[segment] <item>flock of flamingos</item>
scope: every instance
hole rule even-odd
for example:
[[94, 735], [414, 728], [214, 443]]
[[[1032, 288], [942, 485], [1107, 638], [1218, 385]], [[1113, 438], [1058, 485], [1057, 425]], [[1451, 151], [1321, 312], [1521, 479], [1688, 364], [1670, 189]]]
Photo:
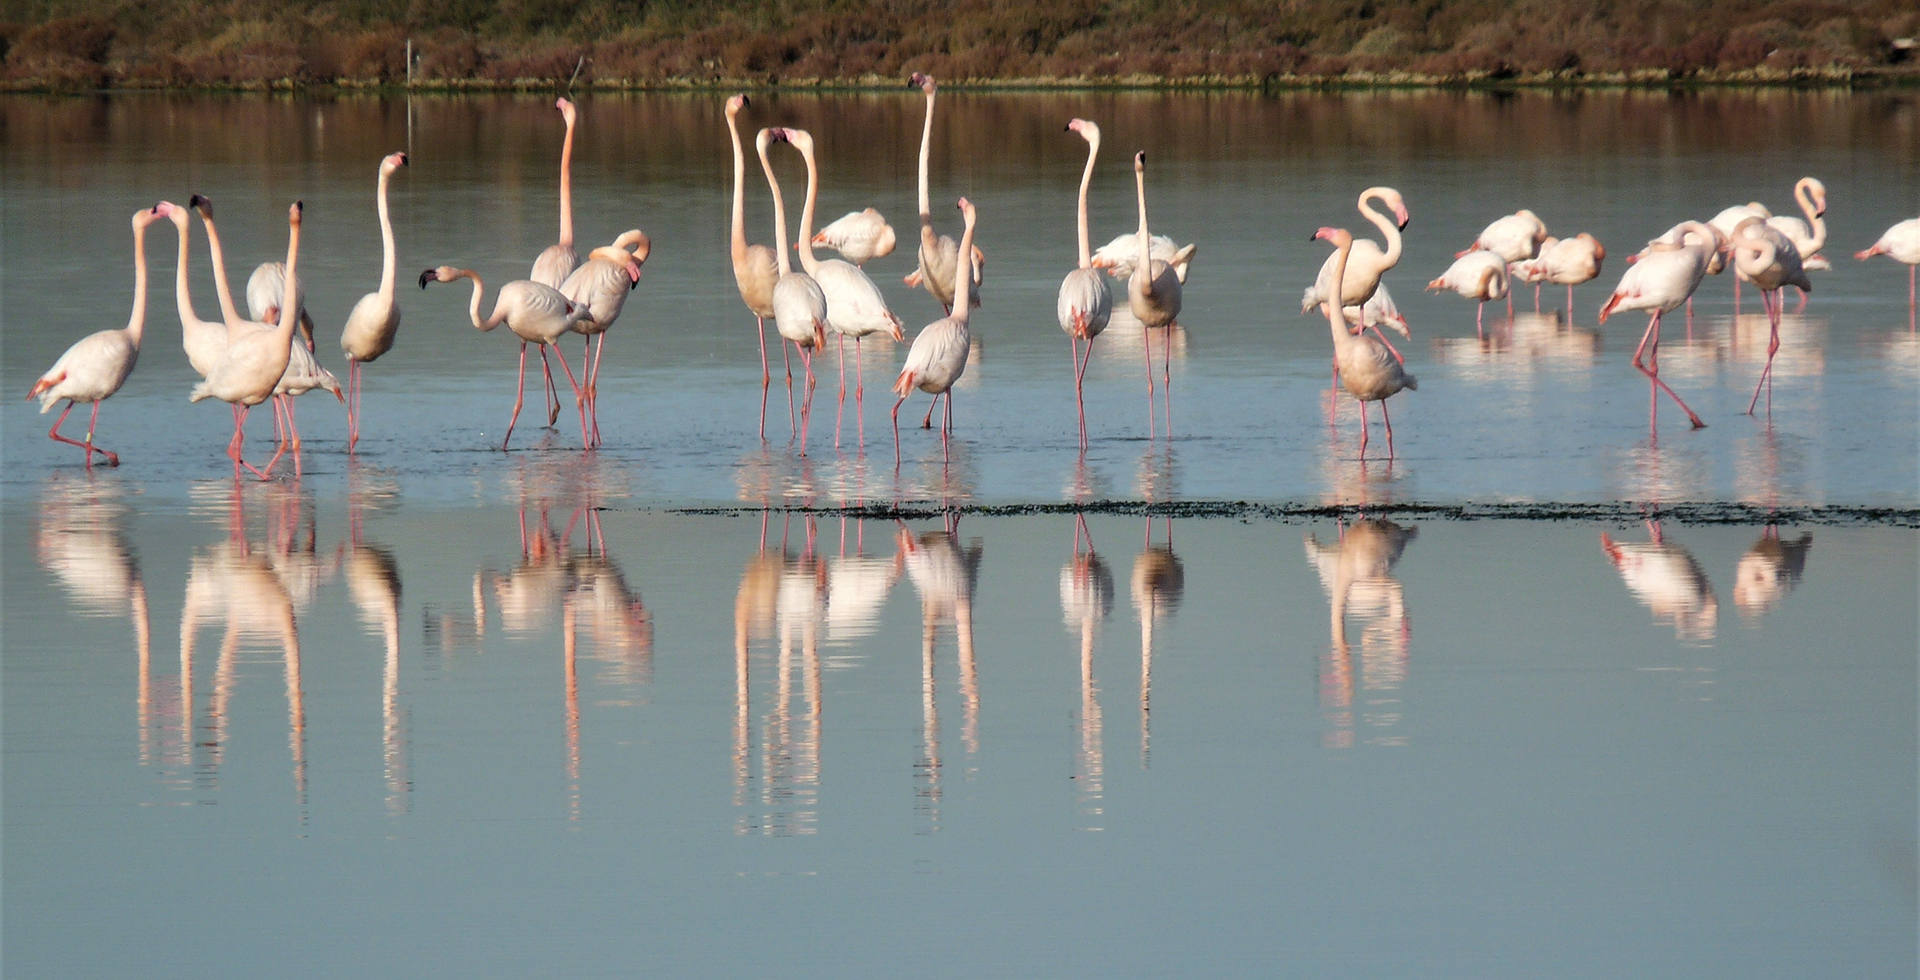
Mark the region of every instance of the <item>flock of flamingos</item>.
[[[188, 360], [203, 378], [190, 399], [217, 398], [232, 405], [234, 426], [228, 457], [265, 480], [289, 448], [300, 454], [292, 398], [321, 388], [346, 403], [350, 454], [360, 438], [361, 371], [393, 347], [401, 317], [396, 295], [396, 245], [388, 208], [388, 181], [409, 157], [395, 152], [380, 162], [376, 198], [384, 245], [380, 286], [354, 304], [341, 336], [349, 374], [345, 388], [313, 357], [313, 322], [302, 301], [298, 265], [302, 203], [290, 207], [287, 261], [257, 267], [246, 286], [248, 313], [242, 317], [229, 287], [211, 201], [195, 194], [186, 208], [165, 201], [134, 213], [135, 295], [129, 326], [88, 335], [68, 349], [32, 388], [44, 411], [68, 401], [48, 436], [118, 466], [118, 456], [93, 444], [100, 402], [117, 392], [135, 367], [143, 335], [147, 289], [144, 230], [164, 217], [177, 227], [179, 247], [176, 296]], [[791, 434], [805, 454], [814, 382], [812, 358], [834, 336], [841, 355], [841, 413], [846, 399], [845, 340], [854, 340], [856, 419], [864, 446], [860, 340], [878, 333], [904, 342], [903, 324], [862, 266], [896, 247], [896, 233], [872, 207], [814, 229], [819, 179], [812, 138], [804, 129], [761, 128], [753, 140], [774, 201], [774, 247], [748, 244], [744, 221], [746, 165], [737, 117], [749, 100], [738, 94], [725, 102], [734, 160], [730, 254], [741, 298], [758, 321], [763, 372], [760, 435], [771, 381], [764, 324], [773, 319], [786, 367]], [[527, 345], [536, 345], [542, 361], [549, 426], [561, 408], [547, 356], [552, 350], [574, 393], [585, 448], [598, 446], [597, 381], [605, 339], [651, 250], [648, 236], [634, 229], [580, 257], [573, 237], [570, 174], [576, 108], [564, 98], [555, 103], [566, 124], [561, 158], [559, 239], [535, 259], [529, 277], [499, 287], [491, 316], [480, 315], [486, 286], [475, 271], [444, 265], [421, 272], [419, 285], [472, 280], [471, 322], [484, 332], [505, 324], [520, 340], [519, 386], [503, 449], [523, 408]], [[1650, 381], [1650, 426], [1656, 426], [1660, 392], [1671, 397], [1697, 429], [1705, 424], [1658, 375], [1660, 317], [1687, 304], [1704, 279], [1729, 267], [1760, 290], [1771, 324], [1769, 352], [1747, 412], [1769, 395], [1785, 285], [1811, 291], [1807, 270], [1824, 268], [1826, 188], [1809, 176], [1793, 188], [1805, 219], [1774, 216], [1758, 202], [1728, 208], [1708, 221], [1684, 220], [1639, 251], [1598, 314], [1646, 309], [1651, 319], [1631, 361]], [[1164, 342], [1160, 382], [1170, 436], [1172, 335], [1195, 247], [1151, 234], [1147, 216], [1144, 151], [1133, 156], [1139, 219], [1137, 231], [1092, 249], [1086, 196], [1101, 144], [1098, 125], [1075, 118], [1065, 128], [1085, 139], [1089, 150], [1078, 197], [1078, 262], [1061, 283], [1056, 316], [1072, 347], [1080, 447], [1087, 448], [1083, 386], [1093, 342], [1107, 327], [1115, 305], [1113, 278], [1124, 284], [1126, 309], [1144, 327], [1150, 439], [1157, 433], [1153, 350], [1156, 331]], [[1380, 278], [1399, 261], [1409, 213], [1399, 191], [1371, 186], [1358, 197], [1359, 213], [1383, 233], [1384, 246], [1329, 226], [1314, 235], [1335, 249], [1303, 297], [1303, 313], [1318, 308], [1329, 318], [1335, 380], [1360, 403], [1365, 458], [1368, 402], [1377, 402], [1393, 457], [1388, 398], [1418, 383], [1379, 327], [1408, 332]], [[952, 387], [967, 369], [970, 309], [980, 305], [986, 256], [975, 244], [977, 209], [963, 197], [961, 237], [937, 234], [929, 199], [928, 164], [936, 91], [932, 77], [912, 75], [927, 101], [918, 168], [918, 266], [904, 284], [927, 290], [949, 313], [917, 334], [892, 391], [896, 466], [900, 462], [899, 409], [915, 389], [932, 394], [924, 428], [945, 399], [941, 427], [943, 452], [952, 426]], [[1570, 310], [1573, 286], [1598, 278], [1607, 250], [1588, 233], [1556, 240], [1532, 211], [1522, 210], [1490, 224], [1429, 287], [1479, 301], [1510, 300], [1514, 282], [1566, 285]], [[772, 143], [790, 144], [806, 161], [808, 184], [796, 241], [799, 269], [789, 259], [787, 212], [767, 154]], [[221, 314], [219, 323], [198, 318], [188, 291], [190, 211], [206, 226]], [[1898, 222], [1856, 259], [1885, 254], [1909, 266], [1909, 310], [1915, 310], [1915, 271], [1920, 265], [1920, 217]], [[241, 458], [248, 410], [270, 399], [275, 403], [277, 450], [263, 469]], [[60, 435], [60, 426], [79, 402], [93, 405], [85, 441]], [[570, 333], [585, 336], [577, 377], [558, 345]], [[801, 359], [806, 382], [795, 411], [791, 355]], [[843, 259], [819, 259], [815, 247], [834, 249]]]

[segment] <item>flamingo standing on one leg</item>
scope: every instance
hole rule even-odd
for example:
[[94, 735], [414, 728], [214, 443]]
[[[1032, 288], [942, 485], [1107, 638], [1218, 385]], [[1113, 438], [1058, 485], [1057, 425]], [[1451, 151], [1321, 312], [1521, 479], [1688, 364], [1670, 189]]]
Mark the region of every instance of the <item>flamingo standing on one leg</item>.
[[[941, 427], [943, 459], [950, 459], [949, 439], [952, 429], [951, 388], [964, 373], [971, 341], [969, 331], [970, 307], [969, 300], [970, 280], [962, 276], [957, 285], [951, 314], [928, 325], [916, 337], [893, 389], [898, 396], [892, 415], [896, 449], [896, 468], [901, 462], [898, 415], [901, 405], [916, 387], [938, 398], [945, 395], [945, 411]], [[975, 206], [964, 197], [956, 203], [964, 217], [964, 231], [959, 247], [964, 255], [972, 245], [977, 217]]]
[[1784, 285], [1793, 284], [1807, 294], [1813, 286], [1804, 271], [1800, 255], [1789, 236], [1769, 224], [1750, 218], [1738, 224], [1731, 240], [1736, 272], [1751, 281], [1760, 289], [1770, 325], [1770, 338], [1767, 361], [1746, 414], [1753, 414], [1763, 385], [1767, 389], [1770, 416], [1772, 363], [1779, 346], [1779, 331], [1782, 300], [1778, 292]]
[[[1379, 401], [1388, 439], [1390, 461], [1394, 456], [1394, 443], [1386, 399], [1402, 390], [1417, 390], [1417, 378], [1406, 372], [1399, 358], [1382, 339], [1354, 333], [1345, 319], [1344, 308], [1330, 299], [1322, 305], [1328, 315], [1340, 379], [1348, 390], [1360, 403], [1362, 430], [1360, 457], [1364, 459], [1369, 436], [1366, 403]], [[1342, 281], [1353, 242], [1351, 235], [1343, 229], [1324, 227], [1316, 231], [1315, 239], [1331, 242], [1336, 249], [1331, 281]]]
[[1574, 285], [1583, 284], [1598, 277], [1607, 251], [1591, 234], [1583, 232], [1571, 238], [1562, 240], [1551, 240], [1554, 244], [1543, 246], [1537, 259], [1519, 265], [1515, 269], [1536, 285], [1536, 309], [1538, 305], [1538, 289], [1541, 282], [1567, 286], [1567, 316], [1570, 324], [1572, 316], [1572, 290]]
[[1145, 153], [1139, 150], [1134, 157], [1139, 224], [1137, 235], [1138, 259], [1128, 283], [1129, 309], [1145, 329], [1143, 344], [1146, 359], [1149, 402], [1149, 436], [1154, 436], [1153, 380], [1151, 358], [1151, 328], [1166, 329], [1165, 354], [1163, 361], [1163, 383], [1165, 388], [1167, 436], [1171, 439], [1171, 388], [1170, 367], [1172, 332], [1182, 305], [1182, 284], [1174, 267], [1165, 261], [1152, 258], [1152, 237], [1149, 230], [1144, 179]]
[[[1661, 317], [1684, 304], [1704, 279], [1717, 247], [1705, 243], [1673, 244], [1661, 242], [1652, 244], [1641, 260], [1630, 266], [1597, 316], [1601, 325], [1615, 310], [1644, 309], [1652, 311], [1649, 325], [1633, 357], [1633, 365], [1650, 380], [1650, 431], [1657, 438], [1657, 393], [1664, 390], [1687, 415], [1694, 428], [1705, 428], [1705, 424], [1658, 375], [1657, 355]], [[1689, 221], [1677, 227], [1681, 242], [1696, 236], [1706, 242], [1718, 242], [1720, 233], [1706, 224]]]
[[353, 453], [360, 435], [360, 406], [363, 366], [391, 350], [402, 315], [396, 301], [396, 245], [388, 206], [388, 189], [391, 176], [400, 167], [409, 165], [409, 156], [402, 151], [384, 157], [379, 166], [376, 199], [382, 238], [383, 254], [381, 278], [378, 290], [363, 296], [352, 309], [343, 328], [341, 347], [348, 361], [348, 453]]
[[627, 297], [640, 279], [642, 266], [649, 256], [651, 245], [649, 237], [639, 229], [631, 229], [617, 237], [612, 245], [596, 248], [563, 284], [561, 291], [569, 300], [589, 311], [588, 317], [575, 322], [573, 330], [584, 335], [582, 390], [590, 429], [589, 449], [602, 443], [597, 418], [597, 383], [606, 335], [623, 308]]
[[[787, 228], [783, 199], [766, 150], [778, 131], [764, 128], [756, 136], [756, 150], [769, 184], [774, 206], [777, 277], [771, 296], [777, 331], [784, 341], [791, 341], [800, 353], [805, 373], [799, 424], [800, 454], [804, 457], [810, 422], [811, 393], [816, 385], [811, 365], [812, 354], [823, 346], [829, 311], [827, 299], [819, 284], [807, 273], [792, 271], [786, 244]], [[788, 384], [791, 390], [792, 381], [789, 365]]]
[[[1546, 227], [1536, 214], [1525, 208], [1513, 214], [1497, 219], [1484, 229], [1472, 244], [1456, 254], [1456, 258], [1464, 257], [1477, 250], [1492, 251], [1509, 265], [1537, 257], [1543, 244], [1549, 236]], [[1506, 295], [1508, 315], [1512, 315], [1512, 300], [1510, 290]]]
[[[917, 270], [902, 281], [911, 288], [925, 288], [949, 313], [953, 308], [956, 276], [961, 250], [950, 236], [939, 235], [933, 230], [929, 189], [929, 165], [934, 109], [937, 87], [931, 76], [916, 72], [910, 77], [910, 87], [920, 87], [926, 98], [926, 110], [918, 166], [918, 200], [920, 224], [920, 240]], [[983, 252], [977, 248], [971, 249], [970, 302], [977, 307], [981, 300], [979, 293], [983, 282], [985, 261]]]
[[[146, 226], [163, 217], [169, 217], [176, 206], [163, 201], [153, 208], [136, 211], [131, 220], [135, 244], [135, 290], [131, 316], [127, 328], [96, 332], [75, 343], [35, 382], [26, 399], [40, 398], [43, 415], [57, 402], [64, 399], [69, 403], [48, 433], [51, 440], [83, 448], [86, 467], [90, 470], [94, 453], [99, 452], [110, 466], [119, 466], [118, 455], [93, 445], [100, 402], [116, 393], [135, 368], [144, 331], [148, 278], [144, 247]], [[59, 428], [77, 402], [92, 403], [88, 432], [84, 442], [59, 435]]]
[[586, 306], [576, 306], [555, 288], [527, 280], [512, 281], [499, 288], [493, 313], [483, 321], [480, 310], [484, 287], [480, 276], [471, 270], [440, 266], [422, 272], [418, 280], [423, 291], [433, 281], [448, 283], [464, 277], [473, 281], [473, 291], [470, 307], [470, 320], [479, 331], [489, 332], [503, 323], [521, 340], [516, 402], [500, 449], [506, 450], [523, 404], [527, 343], [540, 344], [544, 360], [545, 347], [551, 347], [561, 363], [580, 407], [583, 448], [590, 438], [585, 402], [557, 341], [572, 329], [574, 323], [591, 315]]
[[[1087, 196], [1101, 140], [1099, 127], [1091, 121], [1076, 118], [1067, 123], [1067, 130], [1078, 133], [1088, 142], [1088, 157], [1079, 187], [1077, 213], [1078, 266], [1067, 273], [1061, 285], [1056, 306], [1058, 322], [1069, 337], [1073, 356], [1079, 444], [1083, 452], [1088, 446], [1083, 390], [1085, 369], [1090, 360], [1092, 342], [1108, 326], [1112, 308], [1111, 289], [1105, 276], [1092, 265]], [[1087, 344], [1086, 353], [1082, 355], [1079, 345], [1083, 339]]]
[[1910, 330], [1914, 329], [1916, 302], [1916, 272], [1920, 270], [1920, 217], [1899, 222], [1889, 228], [1872, 246], [1855, 254], [1857, 260], [1866, 260], [1877, 255], [1885, 254], [1902, 263], [1909, 265], [1909, 298]]
[[[744, 303], [756, 317], [763, 370], [763, 387], [759, 427], [760, 437], [764, 441], [764, 420], [767, 396], [770, 386], [770, 372], [765, 345], [765, 319], [773, 317], [772, 292], [779, 274], [773, 250], [763, 245], [748, 245], [746, 238], [744, 214], [745, 190], [745, 161], [736, 118], [740, 110], [748, 106], [746, 95], [734, 95], [726, 102], [726, 116], [732, 145], [734, 164], [734, 193], [730, 231], [731, 255], [736, 284]], [[797, 434], [789, 368], [789, 385], [790, 435]], [[783, 359], [787, 351], [782, 344]]]
[[792, 144], [804, 157], [808, 172], [807, 191], [796, 248], [804, 271], [816, 281], [826, 298], [828, 309], [828, 328], [839, 337], [840, 392], [836, 420], [835, 445], [838, 449], [845, 396], [844, 343], [851, 336], [856, 346], [856, 410], [859, 444], [864, 449], [864, 391], [861, 340], [868, 335], [886, 333], [897, 342], [905, 340], [900, 318], [891, 312], [881, 291], [858, 266], [843, 260], [819, 260], [813, 255], [812, 230], [819, 180], [812, 136], [803, 129], [779, 129], [773, 138]]
[[1439, 277], [1431, 281], [1426, 288], [1430, 291], [1451, 290], [1464, 297], [1478, 301], [1476, 315], [1476, 335], [1484, 336], [1484, 306], [1487, 301], [1510, 296], [1508, 261], [1499, 254], [1488, 250], [1478, 249], [1465, 252]]
[[[272, 397], [278, 384], [287, 373], [298, 316], [297, 304], [289, 301], [282, 306], [278, 325], [268, 330], [236, 330], [231, 323], [227, 355], [190, 394], [191, 402], [214, 397], [236, 406], [234, 435], [227, 453], [234, 462], [236, 478], [243, 465], [264, 481], [288, 446], [282, 442], [264, 471], [244, 462], [242, 451], [245, 419], [251, 408]], [[299, 295], [297, 264], [303, 204], [297, 201], [289, 208], [289, 241], [286, 265], [286, 292], [291, 298]]]

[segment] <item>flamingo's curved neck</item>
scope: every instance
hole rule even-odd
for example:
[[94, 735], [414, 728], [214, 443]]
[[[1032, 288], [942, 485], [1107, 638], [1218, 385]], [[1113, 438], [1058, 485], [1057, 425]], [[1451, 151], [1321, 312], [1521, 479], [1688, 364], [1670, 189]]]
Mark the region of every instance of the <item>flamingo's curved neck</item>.
[[148, 272], [145, 249], [146, 223], [135, 223], [134, 228], [135, 256], [135, 275], [134, 300], [129, 323], [126, 330], [137, 350], [143, 336], [147, 304]]
[[383, 167], [379, 177], [377, 191], [377, 209], [381, 227], [383, 250], [383, 265], [379, 294], [385, 302], [391, 305], [395, 297], [397, 252], [395, 238], [390, 218], [388, 195], [391, 171]]
[[471, 280], [473, 284], [473, 290], [470, 302], [470, 319], [475, 327], [484, 332], [494, 329], [504, 319], [504, 315], [490, 320], [483, 320], [480, 313], [484, 290], [482, 279], [477, 273], [471, 270], [462, 270], [457, 274]]
[[299, 303], [294, 299], [300, 295], [299, 290], [297, 264], [301, 224], [296, 221], [290, 223], [288, 252], [286, 262], [285, 298], [282, 303], [279, 322], [273, 329], [277, 343], [291, 343], [292, 336], [299, 322]]
[[956, 268], [954, 301], [952, 319], [964, 326], [968, 324], [970, 316], [970, 292], [972, 287], [971, 258], [976, 219], [971, 211], [967, 215], [958, 253], [959, 258]]
[[731, 254], [736, 267], [745, 262], [748, 251], [745, 228], [744, 208], [745, 194], [745, 166], [743, 149], [735, 116], [729, 112], [727, 119], [732, 146], [734, 166], [734, 183], [731, 225]]
[[930, 90], [926, 92], [926, 109], [918, 165], [918, 200], [920, 221], [923, 229], [931, 229], [931, 215], [929, 191], [929, 171], [930, 143], [934, 114], [935, 92]]
[[807, 169], [807, 188], [796, 246], [801, 266], [811, 275], [820, 264], [813, 253], [812, 241], [818, 185], [817, 165], [812, 147], [808, 144], [795, 147], [801, 150]]
[[1817, 211], [1812, 201], [1810, 181], [1804, 178], [1795, 186], [1795, 198], [1806, 217], [1812, 237], [1810, 252], [1816, 252], [1825, 245], [1827, 231], [1824, 219]]
[[570, 171], [575, 125], [574, 119], [570, 117], [566, 120], [566, 126], [560, 170], [560, 208], [559, 245], [570, 247], [574, 244], [574, 234], [571, 203], [571, 184]]
[[774, 246], [779, 274], [784, 277], [792, 271], [788, 254], [786, 220], [783, 200], [778, 182], [772, 170], [767, 152], [766, 140], [756, 140], [756, 149], [769, 184], [774, 206], [776, 231]]
[[1370, 205], [1370, 201], [1377, 197], [1379, 189], [1371, 188], [1362, 194], [1358, 202], [1358, 208], [1363, 217], [1378, 228], [1384, 236], [1385, 246], [1383, 269], [1392, 268], [1400, 259], [1403, 249], [1403, 240], [1397, 224], [1388, 218], [1378, 209]]
[[[230, 329], [247, 321], [239, 315], [234, 302], [224, 261], [224, 250], [213, 219], [203, 215], [202, 219], [208, 236], [211, 262], [213, 269], [215, 286], [223, 321]], [[293, 292], [289, 291], [283, 295], [292, 296]]]
[[[1145, 284], [1142, 290], [1143, 294], [1150, 296], [1154, 294], [1151, 248], [1151, 238], [1149, 230], [1144, 182], [1144, 170], [1136, 167], [1136, 183], [1139, 219], [1138, 238], [1140, 253], [1136, 274], [1141, 276]], [[1337, 276], [1333, 281], [1341, 282]]]
[[1083, 269], [1091, 267], [1091, 251], [1088, 206], [1088, 192], [1100, 144], [1100, 139], [1097, 133], [1088, 140], [1089, 146], [1088, 157], [1079, 189], [1078, 204], [1078, 266]]

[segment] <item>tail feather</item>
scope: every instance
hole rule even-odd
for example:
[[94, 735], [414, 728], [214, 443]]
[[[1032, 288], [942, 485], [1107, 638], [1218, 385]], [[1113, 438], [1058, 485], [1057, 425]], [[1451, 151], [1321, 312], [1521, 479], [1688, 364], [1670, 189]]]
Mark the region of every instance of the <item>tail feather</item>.
[[191, 404], [214, 396], [209, 386], [209, 382], [203, 381], [192, 388], [189, 395], [189, 400]]
[[1406, 374], [1404, 387], [1408, 390], [1418, 390], [1418, 384], [1417, 377], [1412, 374]]
[[[38, 379], [30, 391], [25, 400], [31, 401], [55, 385], [65, 380], [66, 372], [61, 372], [57, 374], [49, 374]], [[43, 413], [47, 410], [43, 407]]]
[[1624, 294], [1616, 292], [1610, 296], [1608, 301], [1600, 310], [1598, 316], [1598, 323], [1604, 324], [1609, 315], [1615, 310], [1619, 303], [1624, 298]]
[[907, 397], [913, 390], [917, 381], [917, 373], [910, 370], [902, 372], [892, 387], [893, 393], [902, 398]]

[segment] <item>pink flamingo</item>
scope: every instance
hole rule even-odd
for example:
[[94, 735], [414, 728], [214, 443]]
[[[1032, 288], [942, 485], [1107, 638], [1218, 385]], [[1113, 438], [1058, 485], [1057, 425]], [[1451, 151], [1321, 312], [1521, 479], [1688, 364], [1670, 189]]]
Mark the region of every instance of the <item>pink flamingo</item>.
[[1767, 389], [1770, 415], [1771, 395], [1771, 366], [1779, 345], [1779, 330], [1782, 300], [1778, 292], [1784, 285], [1793, 284], [1806, 294], [1813, 287], [1804, 270], [1801, 257], [1790, 237], [1775, 227], [1756, 218], [1748, 218], [1738, 225], [1731, 240], [1736, 272], [1751, 281], [1760, 289], [1770, 325], [1770, 340], [1767, 360], [1746, 414], [1753, 414], [1763, 385]]
[[1863, 261], [1877, 255], [1885, 254], [1902, 263], [1909, 265], [1909, 295], [1910, 329], [1913, 329], [1916, 305], [1916, 271], [1920, 271], [1920, 217], [1899, 222], [1889, 228], [1872, 246], [1855, 254], [1855, 258]]
[[[779, 130], [764, 128], [756, 136], [756, 150], [770, 186], [775, 212], [776, 261], [778, 274], [770, 297], [777, 330], [784, 342], [790, 341], [801, 354], [805, 374], [799, 424], [800, 454], [804, 457], [810, 424], [811, 396], [816, 383], [810, 362], [814, 352], [823, 347], [828, 313], [827, 299], [819, 284], [805, 272], [792, 270], [786, 245], [787, 227], [783, 199], [768, 156], [768, 146], [779, 134]], [[792, 381], [789, 361], [788, 382], [790, 391]]]
[[[1597, 316], [1602, 325], [1615, 310], [1644, 309], [1652, 311], [1650, 322], [1632, 359], [1633, 365], [1650, 379], [1650, 431], [1657, 437], [1657, 397], [1664, 390], [1687, 415], [1694, 428], [1705, 428], [1705, 424], [1658, 375], [1657, 351], [1662, 314], [1678, 308], [1688, 300], [1704, 278], [1718, 248], [1704, 243], [1674, 244], [1654, 242], [1641, 260], [1631, 265]], [[1708, 225], [1690, 221], [1676, 227], [1682, 241], [1696, 236], [1709, 243], [1719, 241], [1718, 233]]]
[[[936, 401], [944, 394], [945, 406], [941, 430], [943, 458], [950, 459], [949, 437], [952, 430], [951, 391], [953, 385], [964, 373], [970, 345], [969, 322], [970, 314], [969, 293], [971, 285], [970, 277], [962, 276], [958, 278], [951, 314], [926, 326], [915, 339], [893, 389], [898, 396], [892, 415], [896, 449], [896, 468], [901, 462], [898, 416], [901, 405], [915, 388], [932, 394]], [[957, 205], [964, 215], [964, 228], [958, 254], [966, 254], [972, 245], [977, 217], [974, 204], [962, 197]]]
[[433, 281], [447, 283], [465, 277], [474, 283], [469, 318], [478, 331], [489, 332], [504, 323], [521, 340], [516, 401], [501, 448], [505, 452], [523, 404], [527, 344], [539, 344], [543, 362], [549, 346], [561, 362], [580, 408], [583, 448], [590, 438], [585, 403], [577, 383], [557, 343], [578, 321], [592, 315], [585, 306], [576, 306], [555, 288], [527, 280], [512, 281], [499, 288], [493, 313], [485, 321], [479, 316], [484, 287], [480, 276], [471, 270], [440, 266], [422, 272], [418, 280], [423, 291]]
[[1173, 329], [1182, 306], [1182, 282], [1175, 267], [1167, 262], [1152, 257], [1152, 237], [1149, 230], [1144, 180], [1145, 152], [1137, 151], [1134, 160], [1139, 224], [1137, 234], [1138, 259], [1128, 282], [1128, 298], [1130, 313], [1143, 325], [1143, 349], [1146, 361], [1149, 402], [1149, 437], [1154, 435], [1153, 377], [1151, 359], [1151, 329], [1165, 328], [1165, 353], [1163, 359], [1163, 380], [1166, 403], [1166, 433], [1171, 440], [1171, 389], [1170, 366]]
[[[1074, 378], [1078, 419], [1079, 447], [1084, 451], [1088, 446], [1083, 389], [1086, 366], [1090, 361], [1092, 342], [1109, 324], [1112, 306], [1111, 290], [1106, 277], [1092, 264], [1087, 197], [1101, 139], [1098, 126], [1090, 121], [1076, 118], [1067, 123], [1067, 130], [1081, 135], [1088, 143], [1088, 158], [1079, 187], [1077, 211], [1078, 265], [1066, 275], [1061, 285], [1056, 306], [1058, 322], [1069, 337], [1074, 361]], [[1086, 340], [1087, 352], [1083, 358], [1078, 344]]]
[[[770, 386], [770, 372], [765, 345], [765, 320], [774, 316], [771, 295], [779, 274], [773, 250], [763, 245], [749, 245], [746, 238], [744, 214], [745, 190], [745, 161], [736, 118], [739, 112], [749, 104], [746, 95], [734, 95], [727, 100], [725, 112], [732, 145], [735, 177], [730, 234], [731, 257], [737, 286], [743, 301], [756, 318], [763, 371], [763, 387], [759, 426], [760, 439], [764, 440], [764, 420], [767, 396]], [[790, 435], [797, 434], [792, 396], [789, 366], [789, 383]], [[782, 345], [783, 359], [787, 349]]]
[[352, 454], [360, 436], [361, 365], [374, 361], [392, 348], [402, 314], [396, 302], [396, 244], [389, 213], [388, 190], [391, 176], [400, 167], [409, 165], [409, 156], [403, 152], [395, 152], [382, 159], [378, 172], [376, 200], [383, 245], [382, 273], [378, 290], [364, 295], [354, 306], [344, 325], [341, 344], [348, 362], [348, 452]]
[[[234, 462], [236, 478], [242, 465], [265, 481], [287, 447], [287, 442], [280, 443], [264, 471], [243, 461], [244, 422], [251, 408], [269, 399], [287, 372], [298, 316], [298, 303], [285, 302], [280, 311], [279, 324], [271, 329], [237, 331], [230, 322], [227, 355], [190, 394], [190, 402], [215, 397], [234, 406], [235, 431], [227, 453]], [[289, 241], [286, 265], [286, 295], [299, 296], [297, 261], [304, 203], [297, 201], [289, 208]]]
[[[1335, 359], [1341, 380], [1349, 392], [1359, 401], [1362, 420], [1361, 458], [1364, 459], [1369, 436], [1366, 403], [1379, 401], [1388, 439], [1390, 461], [1394, 455], [1393, 435], [1386, 399], [1402, 390], [1418, 390], [1417, 377], [1407, 373], [1399, 359], [1382, 339], [1353, 332], [1345, 318], [1344, 307], [1330, 298], [1323, 306], [1328, 316], [1335, 349]], [[1331, 242], [1337, 250], [1329, 282], [1344, 282], [1345, 270], [1353, 243], [1352, 235], [1343, 229], [1322, 227], [1313, 238]]]

